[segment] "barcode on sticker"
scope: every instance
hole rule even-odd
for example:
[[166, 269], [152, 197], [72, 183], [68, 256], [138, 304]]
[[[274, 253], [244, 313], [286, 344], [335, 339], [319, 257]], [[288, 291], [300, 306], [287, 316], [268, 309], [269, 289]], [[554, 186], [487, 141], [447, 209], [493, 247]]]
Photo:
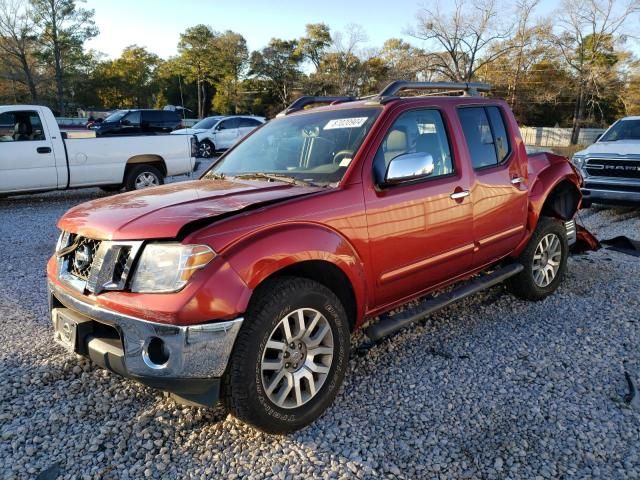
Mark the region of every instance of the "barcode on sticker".
[[368, 117], [356, 117], [352, 118], [335, 119], [331, 120], [324, 126], [324, 130], [332, 129], [351, 128], [359, 128], [367, 121]]

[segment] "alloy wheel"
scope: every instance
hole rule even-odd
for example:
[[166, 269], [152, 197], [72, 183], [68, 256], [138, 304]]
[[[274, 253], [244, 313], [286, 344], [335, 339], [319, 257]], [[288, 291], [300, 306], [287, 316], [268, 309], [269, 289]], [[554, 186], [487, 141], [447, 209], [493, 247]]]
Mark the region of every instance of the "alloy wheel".
[[549, 233], [542, 238], [536, 247], [533, 259], [532, 271], [535, 283], [542, 288], [546, 287], [553, 282], [559, 271], [562, 259], [562, 251], [561, 242], [558, 236], [554, 233]]
[[334, 342], [332, 328], [325, 316], [317, 310], [310, 308], [301, 308], [290, 313], [281, 319], [270, 335], [263, 352], [260, 366], [263, 386], [269, 400], [279, 407], [286, 409], [297, 408], [314, 398], [327, 379], [334, 356]]
[[135, 189], [138, 190], [150, 187], [159, 185], [160, 182], [156, 175], [150, 172], [142, 172], [136, 177], [135, 184]]

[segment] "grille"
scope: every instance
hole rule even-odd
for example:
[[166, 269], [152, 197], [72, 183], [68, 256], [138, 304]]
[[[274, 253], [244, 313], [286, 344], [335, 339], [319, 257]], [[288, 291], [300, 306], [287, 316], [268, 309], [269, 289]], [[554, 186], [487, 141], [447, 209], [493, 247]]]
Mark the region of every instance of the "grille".
[[636, 160], [620, 160], [598, 159], [589, 159], [586, 166], [587, 173], [591, 176], [615, 177], [632, 178], [640, 178], [640, 161]]
[[80, 237], [73, 240], [79, 244], [68, 256], [69, 272], [73, 275], [84, 280], [88, 279], [95, 256], [101, 242], [83, 237]]
[[131, 251], [131, 247], [125, 247], [120, 250], [114, 269], [113, 281], [117, 283], [121, 281], [126, 281], [126, 278], [124, 278], [125, 273], [127, 273], [127, 269]]

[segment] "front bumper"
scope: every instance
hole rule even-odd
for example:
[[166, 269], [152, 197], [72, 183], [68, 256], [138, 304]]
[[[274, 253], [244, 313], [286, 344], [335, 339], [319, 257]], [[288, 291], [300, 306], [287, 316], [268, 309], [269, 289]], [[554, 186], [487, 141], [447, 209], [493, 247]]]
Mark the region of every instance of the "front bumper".
[[617, 190], [613, 187], [605, 189], [601, 188], [591, 188], [587, 186], [587, 187], [581, 189], [583, 197], [583, 205], [588, 206], [592, 203], [598, 203], [614, 205], [640, 205], [640, 191]]
[[[238, 332], [243, 322], [242, 318], [226, 321], [190, 326], [178, 326], [152, 322], [119, 313], [84, 301], [56, 284], [49, 282], [50, 302], [56, 340], [76, 352], [89, 358], [97, 364], [123, 376], [134, 379], [155, 388], [170, 392], [180, 400], [191, 403], [210, 406], [218, 400], [221, 377], [225, 370]], [[64, 342], [62, 336], [67, 335], [62, 326], [70, 323], [74, 325], [74, 339]]]

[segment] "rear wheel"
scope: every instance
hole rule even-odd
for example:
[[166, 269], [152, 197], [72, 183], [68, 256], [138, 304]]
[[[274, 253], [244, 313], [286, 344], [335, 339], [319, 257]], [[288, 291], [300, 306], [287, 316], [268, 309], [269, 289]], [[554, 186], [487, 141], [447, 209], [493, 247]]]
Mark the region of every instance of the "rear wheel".
[[344, 308], [333, 292], [317, 282], [303, 278], [283, 277], [266, 284], [247, 312], [243, 327], [239, 333], [224, 381], [223, 398], [227, 407], [234, 416], [268, 433], [285, 433], [299, 429], [311, 423], [327, 409], [335, 397], [342, 382], [348, 363], [350, 333], [348, 321]]
[[158, 168], [152, 165], [144, 164], [140, 164], [136, 165], [132, 165], [128, 170], [125, 179], [125, 187], [126, 191], [139, 190], [155, 186], [162, 185], [164, 182], [164, 176]]
[[527, 246], [520, 256], [519, 261], [523, 264], [524, 270], [517, 275], [509, 279], [506, 283], [509, 290], [518, 297], [530, 300], [541, 300], [555, 291], [559, 285], [566, 270], [568, 251], [565, 226], [560, 220], [548, 217], [541, 217], [537, 227]]

